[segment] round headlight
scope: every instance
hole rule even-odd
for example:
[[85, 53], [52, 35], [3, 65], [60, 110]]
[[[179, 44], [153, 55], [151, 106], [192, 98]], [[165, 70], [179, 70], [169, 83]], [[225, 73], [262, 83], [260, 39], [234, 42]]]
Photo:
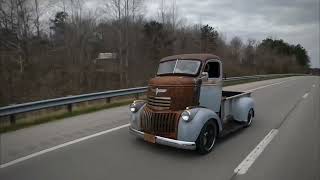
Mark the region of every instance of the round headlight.
[[136, 108], [134, 107], [130, 107], [130, 111], [132, 112], [136, 112]]
[[143, 106], [145, 103], [145, 101], [139, 100], [135, 100], [129, 107], [130, 112], [134, 113], [138, 112], [141, 107], [143, 107]]
[[190, 119], [190, 115], [192, 114], [188, 111], [186, 109], [183, 113], [182, 111], [181, 118], [185, 121], [189, 121]]

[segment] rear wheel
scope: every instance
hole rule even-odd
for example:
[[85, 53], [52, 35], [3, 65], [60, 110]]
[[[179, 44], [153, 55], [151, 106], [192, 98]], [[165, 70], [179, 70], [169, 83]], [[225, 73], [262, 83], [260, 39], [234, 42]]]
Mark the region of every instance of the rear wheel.
[[248, 113], [247, 119], [245, 127], [249, 127], [252, 123], [253, 117], [254, 117], [254, 113], [253, 109], [250, 109]]
[[216, 140], [217, 132], [217, 127], [215, 123], [211, 120], [207, 122], [206, 122], [201, 131], [196, 142], [196, 146], [199, 153], [202, 154], [206, 154], [212, 151], [213, 148]]

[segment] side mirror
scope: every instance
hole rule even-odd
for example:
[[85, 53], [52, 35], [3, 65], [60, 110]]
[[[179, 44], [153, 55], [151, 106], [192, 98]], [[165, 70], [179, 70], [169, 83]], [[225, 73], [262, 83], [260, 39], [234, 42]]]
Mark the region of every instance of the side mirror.
[[206, 81], [208, 80], [208, 72], [202, 72], [202, 74], [201, 75], [203, 76], [200, 78]]

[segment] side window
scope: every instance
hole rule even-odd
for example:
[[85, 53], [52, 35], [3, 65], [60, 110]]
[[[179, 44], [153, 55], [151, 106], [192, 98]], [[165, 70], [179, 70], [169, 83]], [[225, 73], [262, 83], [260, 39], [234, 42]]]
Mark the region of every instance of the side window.
[[204, 71], [207, 72], [208, 72], [208, 78], [219, 78], [220, 76], [220, 66], [219, 62], [208, 62], [206, 66]]

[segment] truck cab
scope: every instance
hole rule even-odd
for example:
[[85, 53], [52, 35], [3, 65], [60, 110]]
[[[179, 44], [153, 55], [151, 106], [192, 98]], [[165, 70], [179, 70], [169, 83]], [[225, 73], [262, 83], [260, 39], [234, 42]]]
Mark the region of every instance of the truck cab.
[[215, 145], [216, 138], [243, 127], [248, 127], [251, 123], [254, 116], [254, 104], [249, 92], [228, 92], [222, 90], [223, 81], [222, 74], [223, 76], [222, 62], [219, 57], [211, 54], [184, 54], [166, 57], [160, 60], [159, 67], [155, 77], [149, 80], [146, 101], [140, 100], [134, 101], [130, 106], [131, 115], [130, 122], [130, 132], [138, 137], [142, 138], [148, 142], [161, 144], [185, 149], [198, 150], [201, 154], [205, 154], [211, 151]]

